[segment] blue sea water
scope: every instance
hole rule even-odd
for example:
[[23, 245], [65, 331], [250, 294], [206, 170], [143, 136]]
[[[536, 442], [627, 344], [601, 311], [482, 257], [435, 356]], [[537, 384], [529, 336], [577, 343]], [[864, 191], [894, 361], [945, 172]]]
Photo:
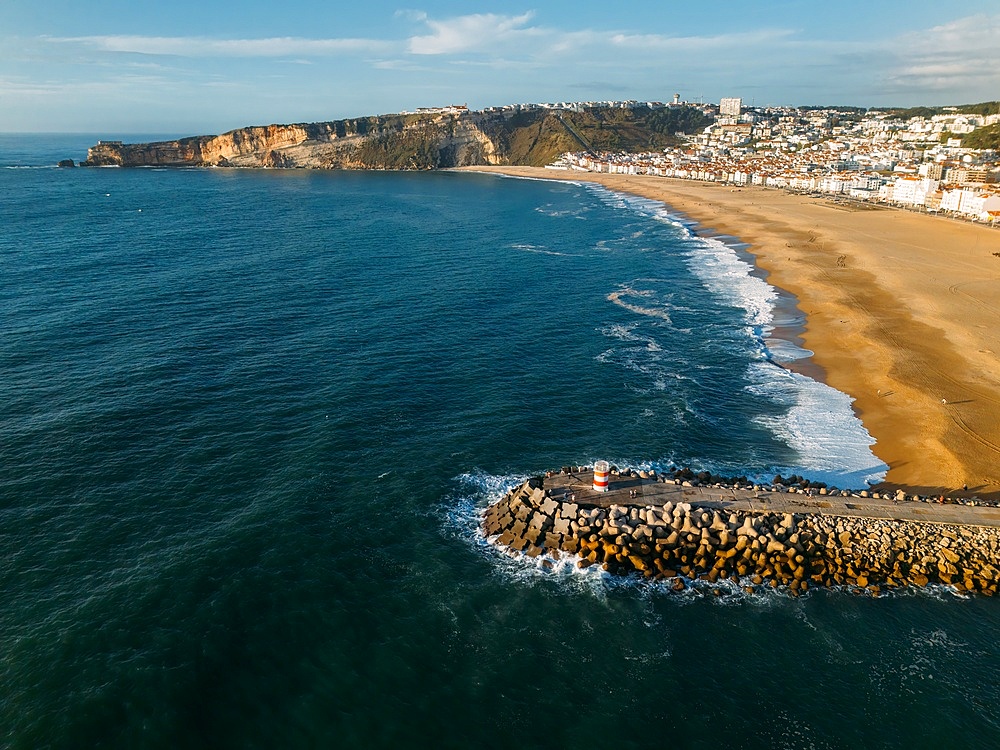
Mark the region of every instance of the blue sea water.
[[988, 747], [1000, 740], [996, 602], [936, 590], [874, 599], [838, 591], [709, 598], [559, 565], [552, 570], [499, 555], [476, 534], [476, 513], [524, 476], [602, 457], [635, 467], [679, 465], [758, 476], [791, 471], [848, 487], [884, 473], [846, 396], [778, 365], [804, 354], [773, 336], [790, 313], [733, 246], [699, 234], [659, 204], [583, 185], [449, 173], [403, 174], [294, 171], [55, 169], [58, 158], [80, 157], [94, 136], [0, 136], [0, 547], [0, 739], [10, 748], [145, 747], [565, 747], [594, 742], [622, 747]]

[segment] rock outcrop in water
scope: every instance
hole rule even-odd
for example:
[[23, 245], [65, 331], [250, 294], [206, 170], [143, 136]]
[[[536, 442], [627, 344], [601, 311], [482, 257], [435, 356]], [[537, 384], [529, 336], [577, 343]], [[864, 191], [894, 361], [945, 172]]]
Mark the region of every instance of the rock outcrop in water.
[[750, 591], [757, 586], [782, 586], [796, 594], [815, 586], [851, 586], [874, 593], [902, 586], [950, 585], [959, 591], [996, 595], [1000, 581], [1000, 540], [997, 528], [803, 513], [780, 513], [696, 507], [684, 502], [656, 506], [626, 505], [597, 506], [568, 495], [558, 499], [545, 489], [543, 478], [532, 478], [486, 510], [481, 524], [488, 539], [505, 550], [530, 557], [576, 555], [580, 568], [598, 564], [614, 574], [635, 574], [654, 579], [671, 579], [675, 588], [682, 589], [692, 580], [704, 580], [710, 585], [722, 579], [736, 579]]
[[580, 149], [576, 137], [582, 133], [598, 148], [642, 148], [676, 141], [675, 132], [703, 127], [706, 121], [700, 111], [689, 107], [673, 110], [593, 108], [582, 112], [558, 112], [548, 109], [469, 111], [458, 107], [439, 111], [367, 117], [306, 124], [256, 126], [237, 129], [221, 135], [207, 135], [153, 143], [127, 144], [117, 141], [102, 141], [90, 149], [83, 166], [208, 166], [349, 169], [425, 169], [463, 166], [508, 164], [545, 165], [565, 151]]

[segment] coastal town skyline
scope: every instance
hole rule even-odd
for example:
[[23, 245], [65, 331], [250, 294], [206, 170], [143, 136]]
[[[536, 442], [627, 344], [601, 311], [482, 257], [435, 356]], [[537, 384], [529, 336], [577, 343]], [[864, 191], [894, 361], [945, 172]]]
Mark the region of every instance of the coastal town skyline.
[[517, 102], [647, 99], [667, 101], [677, 92], [687, 101], [717, 102], [729, 96], [760, 105], [850, 105], [866, 107], [958, 104], [996, 99], [1000, 84], [1000, 8], [996, 2], [969, 1], [958, 10], [931, 2], [865, 4], [852, 1], [827, 9], [796, 1], [749, 8], [726, 1], [708, 8], [663, 7], [646, 2], [608, 9], [553, 3], [543, 8], [505, 5], [474, 9], [443, 0], [413, 10], [380, 1], [341, 10], [307, 1], [294, 14], [274, 15], [258, 3], [172, 4], [170, 8], [134, 7], [116, 0], [83, 9], [64, 0], [30, 3], [14, 0], [0, 9], [0, 132], [217, 133], [251, 124], [316, 121], [460, 103], [475, 109]]

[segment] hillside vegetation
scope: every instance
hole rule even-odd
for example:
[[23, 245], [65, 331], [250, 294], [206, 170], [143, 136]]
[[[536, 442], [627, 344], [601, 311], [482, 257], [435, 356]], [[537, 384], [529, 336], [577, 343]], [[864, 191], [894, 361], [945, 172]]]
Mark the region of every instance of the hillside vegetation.
[[541, 166], [550, 163], [567, 151], [580, 151], [585, 149], [568, 130], [567, 125], [583, 139], [589, 147], [597, 151], [642, 151], [661, 148], [679, 143], [678, 133], [688, 134], [701, 130], [713, 121], [696, 108], [651, 109], [642, 107], [634, 109], [604, 108], [589, 108], [579, 112], [568, 111], [532, 110], [518, 113], [512, 117], [486, 121], [481, 127], [493, 141], [508, 163], [516, 165]]
[[930, 117], [943, 114], [970, 114], [987, 115], [1000, 113], [1000, 101], [991, 101], [975, 104], [957, 105], [953, 107], [940, 106], [936, 107], [886, 108], [881, 110], [892, 114], [902, 119], [909, 119], [913, 117]]
[[[586, 150], [571, 132], [570, 128], [591, 148], [598, 151], [639, 151], [662, 148], [679, 142], [678, 133], [693, 133], [711, 124], [712, 119], [697, 109], [685, 107], [655, 110], [643, 107], [638, 109], [592, 108], [578, 112], [541, 109], [511, 113], [490, 113], [477, 116], [477, 126], [491, 143], [496, 155], [503, 163], [528, 166], [541, 166], [553, 162], [564, 152]], [[466, 149], [461, 157], [448, 145], [454, 133], [453, 121], [422, 122], [414, 120], [395, 127], [363, 130], [355, 127], [355, 132], [369, 135], [351, 154], [354, 161], [373, 168], [386, 169], [422, 169], [460, 166], [464, 163], [486, 163], [482, 154]]]
[[965, 135], [962, 140], [963, 147], [975, 149], [988, 149], [1000, 151], [1000, 122], [993, 125], [981, 128]]

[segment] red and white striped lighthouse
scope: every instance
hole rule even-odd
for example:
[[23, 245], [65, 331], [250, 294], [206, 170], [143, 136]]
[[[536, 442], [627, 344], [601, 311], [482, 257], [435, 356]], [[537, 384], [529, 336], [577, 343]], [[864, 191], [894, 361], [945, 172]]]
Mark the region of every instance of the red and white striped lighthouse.
[[594, 469], [593, 490], [599, 492], [607, 492], [609, 483], [609, 465], [607, 461], [599, 460], [594, 463]]

